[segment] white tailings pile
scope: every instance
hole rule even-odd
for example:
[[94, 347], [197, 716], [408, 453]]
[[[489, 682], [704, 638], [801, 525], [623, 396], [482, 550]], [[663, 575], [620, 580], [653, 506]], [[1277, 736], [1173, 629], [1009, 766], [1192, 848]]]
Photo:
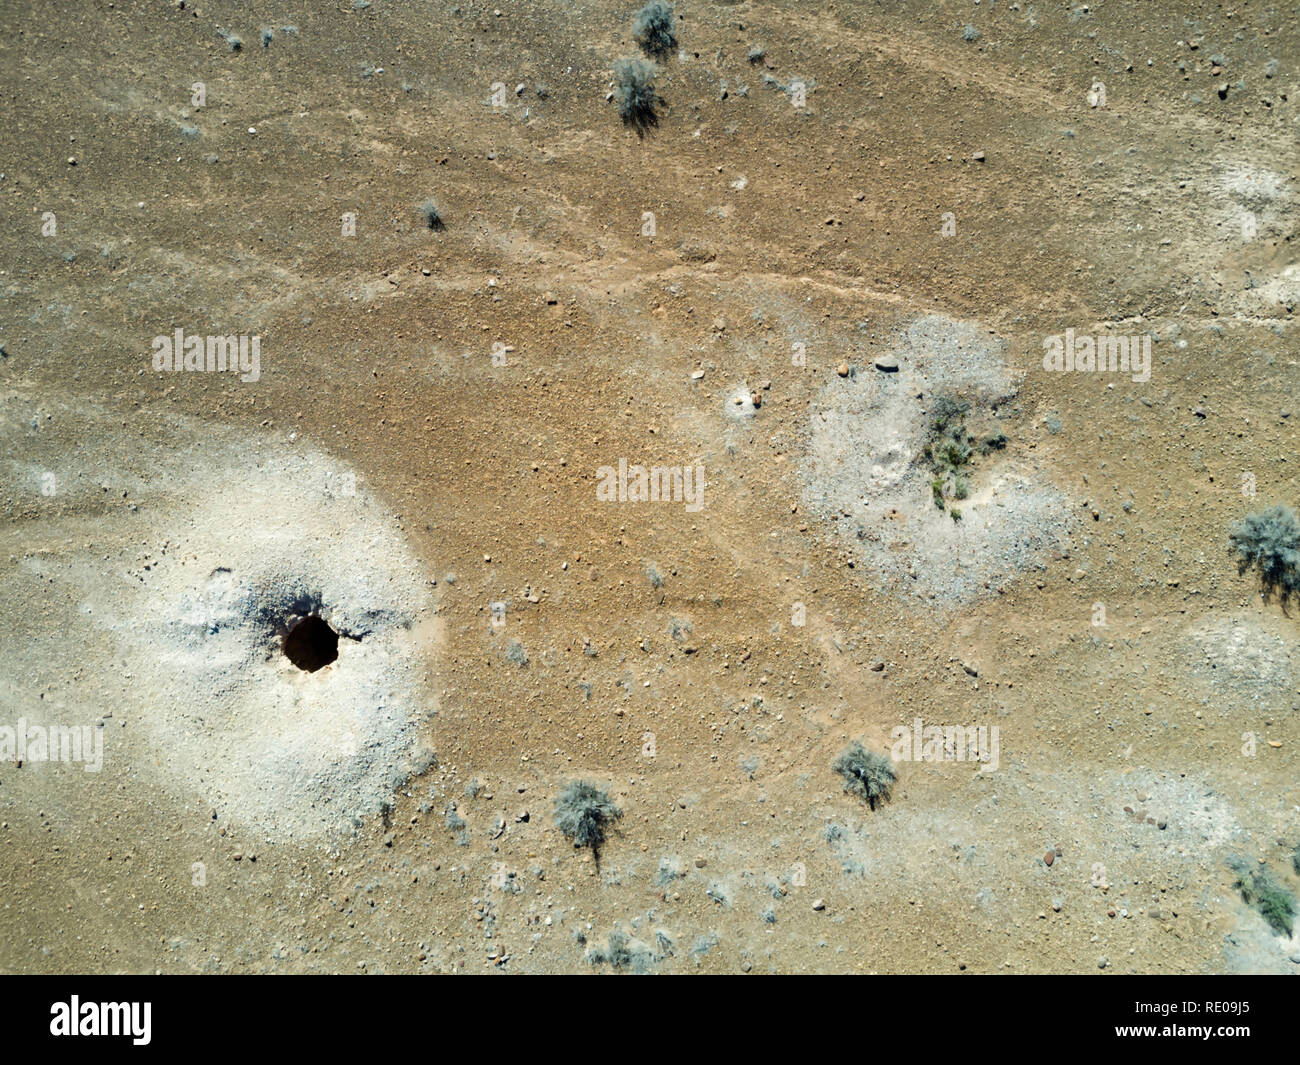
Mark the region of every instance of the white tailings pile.
[[961, 510], [960, 522], [934, 505], [930, 484], [934, 473], [922, 457], [934, 398], [946, 392], [972, 404], [968, 424], [996, 431], [996, 409], [1015, 393], [1015, 384], [1004, 363], [1005, 344], [981, 326], [936, 315], [918, 318], [902, 331], [888, 355], [898, 362], [895, 372], [883, 372], [870, 361], [860, 361], [853, 376], [832, 379], [819, 394], [811, 413], [808, 451], [803, 467], [805, 504], [851, 542], [880, 589], [955, 604], [1006, 584], [1062, 542], [1070, 519], [1065, 497], [1019, 459], [1014, 438], [1006, 450], [975, 458], [969, 472], [970, 497], [949, 504]]
[[[417, 724], [435, 710], [423, 686], [434, 643], [428, 579], [391, 517], [344, 464], [277, 433], [256, 437], [200, 422], [102, 411], [8, 396], [0, 433], [10, 521], [4, 532], [4, 614], [14, 620], [0, 627], [0, 649], [14, 682], [0, 697], [0, 720], [92, 722], [109, 711], [104, 771], [145, 776], [183, 803], [201, 802], [274, 838], [318, 836], [346, 828], [381, 805], [425, 754], [411, 751]], [[312, 672], [301, 670], [283, 652], [286, 628], [313, 613], [339, 634], [336, 661]]]

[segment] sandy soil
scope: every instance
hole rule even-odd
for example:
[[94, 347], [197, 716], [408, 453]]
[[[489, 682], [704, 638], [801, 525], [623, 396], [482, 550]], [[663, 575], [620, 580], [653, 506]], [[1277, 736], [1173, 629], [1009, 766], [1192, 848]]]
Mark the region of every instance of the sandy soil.
[[[679, 3], [678, 51], [657, 61], [660, 121], [639, 137], [608, 102], [614, 61], [635, 54], [631, 4], [551, 2], [125, 3], [71, 6], [46, 0], [0, 9], [6, 122], [0, 123], [0, 503], [3, 507], [0, 724], [86, 729], [81, 761], [0, 760], [0, 968], [15, 972], [1300, 972], [1300, 940], [1274, 934], [1233, 888], [1232, 856], [1264, 862], [1291, 891], [1300, 832], [1298, 624], [1228, 557], [1227, 526], [1262, 504], [1300, 502], [1296, 353], [1299, 27], [1282, 5], [1196, 3]], [[830, 763], [853, 739], [881, 752], [916, 723], [998, 730], [997, 762], [900, 760], [892, 800], [873, 809], [845, 792]], [[968, 399], [970, 429], [1006, 442], [971, 462], [965, 498], [936, 508], [923, 449], [938, 396]], [[1150, 376], [1045, 370], [1044, 341], [1071, 336], [1150, 338]], [[571, 779], [596, 782], [624, 812], [598, 858], [556, 831], [553, 800]], [[156, 370], [156, 355], [182, 336], [261, 338], [236, 370]], [[621, 464], [703, 475], [694, 503], [602, 494]], [[311, 613], [337, 630], [337, 660], [308, 673], [284, 654], [290, 628]]]

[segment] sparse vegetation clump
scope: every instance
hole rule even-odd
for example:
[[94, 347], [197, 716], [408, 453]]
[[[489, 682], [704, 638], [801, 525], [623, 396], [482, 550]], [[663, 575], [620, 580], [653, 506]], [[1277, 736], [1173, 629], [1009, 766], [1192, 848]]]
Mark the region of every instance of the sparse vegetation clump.
[[1239, 574], [1253, 568], [1257, 571], [1263, 593], [1266, 599], [1276, 594], [1284, 604], [1294, 596], [1300, 595], [1300, 522], [1292, 509], [1284, 505], [1275, 505], [1249, 515], [1231, 527], [1229, 534], [1230, 549], [1237, 558]]
[[619, 60], [614, 64], [615, 86], [615, 100], [621, 118], [624, 124], [636, 130], [639, 136], [644, 136], [647, 129], [657, 126], [659, 121], [658, 110], [663, 102], [654, 87], [655, 67], [645, 60], [632, 58]]
[[661, 859], [655, 881], [658, 886], [665, 887], [671, 884], [676, 880], [685, 876], [685, 872], [679, 861], [666, 857]]
[[599, 847], [605, 842], [607, 831], [622, 815], [621, 809], [614, 805], [602, 790], [585, 781], [570, 781], [556, 800], [554, 820], [560, 831], [578, 847], [590, 847], [598, 861]]
[[[921, 454], [935, 473], [930, 482], [933, 501], [938, 509], [945, 510], [949, 497], [961, 500], [969, 496], [969, 479], [964, 472], [975, 457], [1005, 448], [1008, 439], [1001, 431], [979, 441], [967, 430], [965, 419], [971, 408], [970, 404], [950, 395], [943, 394], [936, 397], [930, 411], [930, 425], [927, 439]], [[955, 509], [952, 520], [961, 521], [961, 512]]]
[[609, 934], [604, 947], [594, 946], [587, 952], [586, 959], [593, 966], [605, 964], [616, 970], [629, 970], [635, 973], [648, 973], [652, 966], [672, 955], [672, 938], [662, 929], [656, 929], [654, 947], [632, 938], [622, 928], [616, 927]]
[[591, 965], [607, 964], [616, 969], [628, 968], [632, 964], [633, 955], [629, 945], [629, 937], [620, 929], [616, 928], [609, 933], [605, 948], [594, 947], [588, 954], [588, 960]]
[[669, 54], [678, 46], [674, 31], [675, 19], [671, 5], [661, 0], [651, 0], [634, 16], [633, 31], [637, 43], [646, 54], [658, 58]]
[[427, 228], [436, 231], [443, 231], [446, 227], [440, 211], [434, 201], [430, 199], [421, 204], [418, 211]]
[[844, 780], [844, 789], [867, 801], [874, 812], [877, 802], [888, 801], [897, 775], [889, 758], [866, 749], [859, 741], [855, 741], [834, 760], [833, 768]]
[[1242, 858], [1234, 858], [1228, 863], [1238, 876], [1234, 886], [1241, 892], [1243, 901], [1257, 910], [1276, 934], [1290, 936], [1293, 930], [1293, 918], [1296, 912], [1296, 901], [1294, 896], [1277, 880], [1266, 866], [1251, 863]]

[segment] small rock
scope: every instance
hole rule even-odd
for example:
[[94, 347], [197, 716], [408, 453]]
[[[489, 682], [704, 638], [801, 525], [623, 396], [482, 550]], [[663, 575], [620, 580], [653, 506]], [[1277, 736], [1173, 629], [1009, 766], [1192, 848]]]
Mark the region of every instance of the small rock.
[[882, 356], [875, 359], [874, 364], [877, 369], [886, 373], [896, 373], [899, 369], [899, 362], [894, 356]]
[[812, 907], [814, 911], [821, 912], [826, 909], [825, 901], [819, 898], [814, 900]]
[[849, 366], [846, 362], [839, 364], [836, 370], [839, 377], [847, 377], [849, 373]]
[[875, 672], [883, 672], [885, 668], [885, 661], [878, 659], [871, 664], [871, 670]]
[[972, 157], [973, 161], [980, 162], [984, 162], [986, 157], [984, 151], [976, 151]]
[[1044, 857], [1044, 862], [1049, 868], [1053, 865], [1055, 858], [1055, 851], [1049, 850]]
[[1104, 956], [1099, 957], [1097, 964], [1099, 969], [1105, 969], [1109, 965], [1109, 961], [1108, 957]]

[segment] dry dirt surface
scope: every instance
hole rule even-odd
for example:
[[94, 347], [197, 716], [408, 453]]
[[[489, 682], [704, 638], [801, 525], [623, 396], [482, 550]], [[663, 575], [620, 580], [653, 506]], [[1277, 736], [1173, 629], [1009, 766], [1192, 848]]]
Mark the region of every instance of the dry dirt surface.
[[[673, 46], [650, 58], [655, 110], [622, 122], [615, 64], [637, 54], [634, 1], [14, 2], [0, 6], [0, 503], [5, 515], [0, 563], [0, 970], [23, 973], [1300, 972], [1300, 943], [1244, 899], [1233, 867], [1268, 870], [1279, 898], [1300, 890], [1300, 619], [1229, 555], [1228, 528], [1251, 511], [1300, 503], [1300, 391], [1294, 313], [1300, 290], [1300, 25], [1287, 4], [1264, 2], [680, 2]], [[573, 780], [605, 793], [604, 842], [566, 836], [556, 803]], [[890, 761], [890, 796], [868, 803], [833, 767], [853, 742]], [[1086, 372], [1052, 367], [1053, 337], [1075, 350], [1126, 337], [1134, 364]], [[945, 467], [938, 412], [972, 449]]]

